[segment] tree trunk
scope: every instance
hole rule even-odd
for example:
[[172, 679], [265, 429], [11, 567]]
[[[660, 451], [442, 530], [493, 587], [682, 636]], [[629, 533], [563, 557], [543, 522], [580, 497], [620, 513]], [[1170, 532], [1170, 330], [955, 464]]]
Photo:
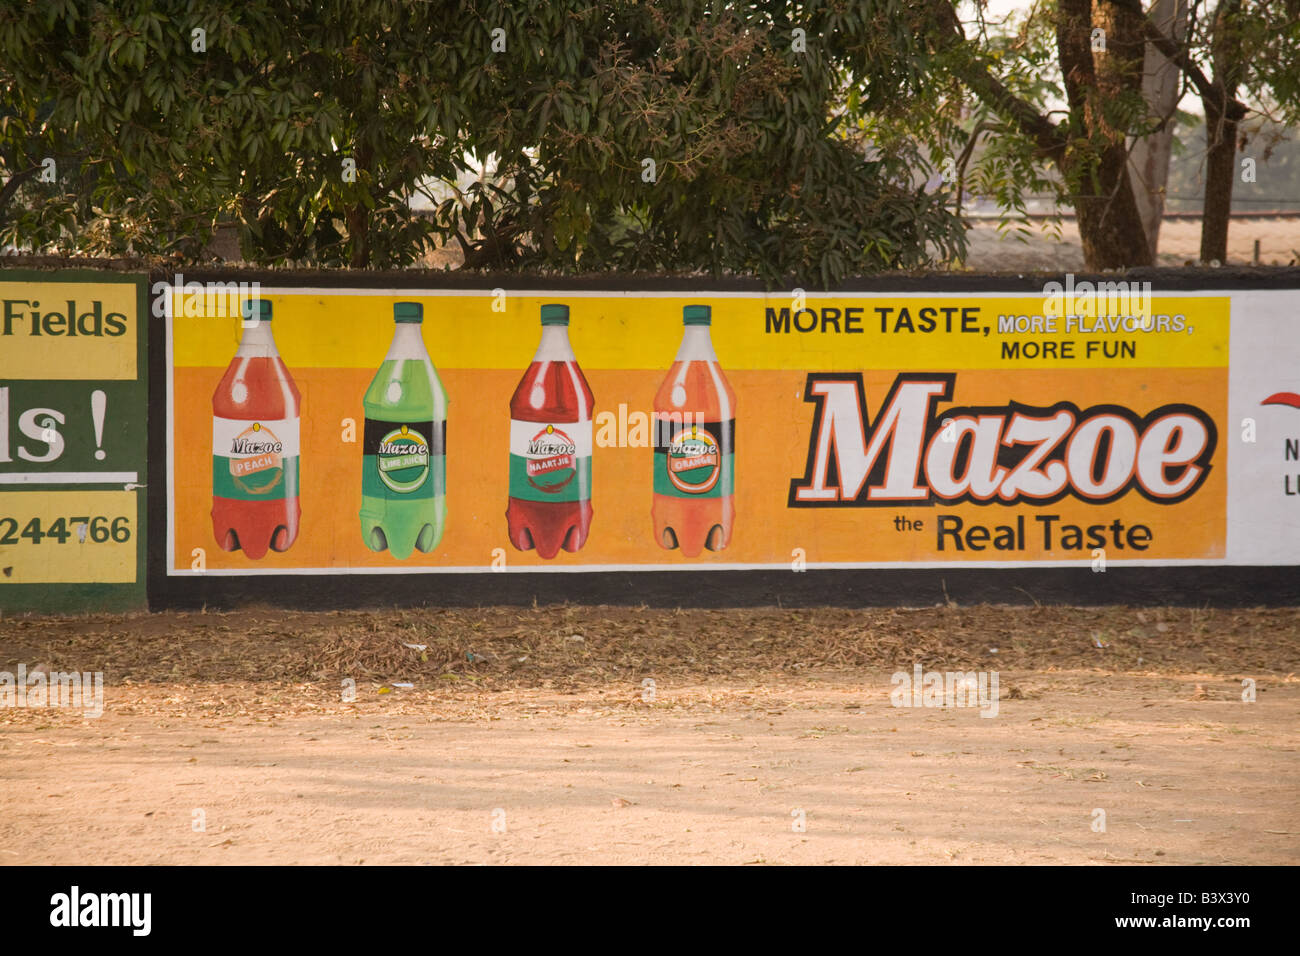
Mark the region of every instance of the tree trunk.
[[1245, 112], [1234, 98], [1242, 75], [1239, 39], [1234, 21], [1240, 9], [1240, 0], [1221, 0], [1211, 32], [1211, 56], [1214, 68], [1212, 96], [1202, 96], [1206, 117], [1207, 156], [1200, 257], [1203, 263], [1227, 261], [1227, 246], [1232, 197], [1235, 181], [1238, 125]]
[[1227, 245], [1232, 197], [1236, 175], [1236, 142], [1238, 121], [1230, 117], [1216, 103], [1205, 101], [1207, 146], [1206, 175], [1201, 239], [1200, 258], [1203, 263], [1217, 262], [1222, 264], [1227, 262]]
[[[0, 190], [0, 225], [4, 224], [8, 205], [22, 184], [36, 175], [40, 170], [40, 166], [34, 166], [14, 172]], [[9, 168], [13, 168], [13, 164], [5, 163]]]
[[244, 257], [240, 239], [240, 228], [238, 223], [226, 222], [220, 222], [214, 228], [213, 233], [202, 251], [202, 256], [205, 261], [215, 259], [225, 262], [241, 261]]
[[[350, 249], [350, 267], [360, 269], [370, 265], [370, 245], [369, 240], [370, 210], [363, 202], [359, 201], [347, 208], [345, 217]], [[362, 173], [369, 170], [372, 157], [372, 150], [364, 143], [358, 145], [353, 152], [356, 163], [357, 179], [355, 186], [358, 191], [370, 189], [372, 185]]]
[[1108, 146], [1098, 162], [1089, 164], [1090, 179], [1085, 179], [1084, 191], [1075, 197], [1074, 206], [1086, 267], [1093, 271], [1107, 270], [1150, 265], [1153, 258], [1129, 179], [1127, 150], [1123, 144]]
[[348, 242], [351, 248], [350, 263], [351, 268], [366, 268], [369, 264], [369, 244], [368, 239], [369, 217], [369, 210], [361, 202], [348, 207], [346, 215], [346, 222], [348, 233]]
[[[1143, 75], [1143, 93], [1152, 115], [1166, 124], [1151, 135], [1135, 140], [1130, 154], [1134, 193], [1153, 261], [1157, 257], [1159, 236], [1166, 199], [1165, 192], [1171, 155], [1174, 126], [1172, 118], [1178, 103], [1181, 84], [1181, 71], [1148, 41], [1146, 45]], [[1188, 0], [1154, 0], [1148, 11], [1148, 18], [1167, 36], [1180, 46], [1186, 35], [1189, 11]]]
[[[1153, 259], [1129, 176], [1126, 130], [1107, 113], [1120, 96], [1140, 90], [1145, 46], [1141, 14], [1109, 3], [1087, 0], [1059, 0], [1057, 28], [1058, 51], [1071, 113], [1071, 139], [1062, 169], [1075, 188], [1074, 205], [1086, 266], [1091, 271], [1150, 265]], [[1103, 31], [1104, 49], [1094, 49], [1094, 28]]]

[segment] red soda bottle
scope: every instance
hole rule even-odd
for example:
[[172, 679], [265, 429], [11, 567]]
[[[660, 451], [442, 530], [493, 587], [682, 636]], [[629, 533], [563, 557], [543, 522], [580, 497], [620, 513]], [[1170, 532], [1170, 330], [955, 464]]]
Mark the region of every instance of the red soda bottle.
[[592, 516], [591, 497], [592, 414], [593, 395], [575, 359], [568, 337], [568, 306], [548, 303], [541, 307], [542, 335], [538, 350], [511, 399], [509, 501], [506, 514], [510, 541], [518, 550], [536, 549], [541, 558], [552, 559], [562, 548], [576, 553], [587, 541]]
[[730, 542], [735, 515], [734, 498], [734, 440], [736, 397], [717, 362], [710, 336], [711, 308], [706, 305], [689, 305], [684, 308], [684, 335], [674, 363], [654, 399], [654, 461], [652, 518], [656, 540], [664, 549], [680, 548], [683, 556], [697, 557], [703, 548], [719, 552]]
[[270, 550], [287, 551], [298, 535], [301, 510], [299, 502], [300, 394], [278, 353], [271, 329], [271, 302], [251, 299], [243, 304], [244, 328], [238, 350], [213, 396], [213, 524], [215, 539], [224, 551], [243, 550], [248, 559], [259, 560]]

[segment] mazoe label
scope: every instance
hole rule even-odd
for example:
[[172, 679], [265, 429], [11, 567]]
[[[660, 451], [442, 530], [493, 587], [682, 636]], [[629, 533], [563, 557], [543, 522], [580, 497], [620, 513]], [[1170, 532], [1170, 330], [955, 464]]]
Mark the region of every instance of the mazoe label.
[[734, 419], [718, 422], [701, 421], [698, 416], [688, 416], [692, 421], [678, 422], [656, 414], [655, 423], [655, 493], [684, 497], [708, 496], [723, 486], [722, 494], [731, 494], [734, 448]]
[[419, 431], [407, 425], [403, 425], [382, 435], [376, 451], [376, 464], [381, 481], [394, 492], [405, 493], [418, 489], [428, 478], [430, 461], [430, 444], [428, 438]]
[[511, 419], [511, 495], [544, 501], [548, 497], [565, 500], [578, 500], [574, 495], [586, 490], [589, 496], [589, 483], [579, 479], [590, 472], [590, 460], [593, 443], [592, 421], [540, 423]]
[[236, 420], [238, 419], [213, 418], [213, 442], [214, 476], [220, 479], [218, 486], [233, 486], [242, 497], [267, 498], [285, 495], [285, 468], [290, 465], [296, 469], [300, 448], [299, 419], [267, 420]]
[[547, 492], [557, 492], [575, 478], [577, 445], [567, 432], [549, 424], [527, 440], [521, 457], [525, 458], [525, 471], [530, 482], [534, 487]]
[[672, 438], [666, 457], [666, 462], [670, 480], [680, 490], [691, 493], [708, 491], [716, 484], [721, 467], [721, 456], [718, 440], [706, 429], [692, 427], [689, 431], [683, 430]]
[[363, 494], [387, 498], [429, 498], [445, 493], [445, 421], [395, 421], [367, 418], [364, 423], [363, 442]]

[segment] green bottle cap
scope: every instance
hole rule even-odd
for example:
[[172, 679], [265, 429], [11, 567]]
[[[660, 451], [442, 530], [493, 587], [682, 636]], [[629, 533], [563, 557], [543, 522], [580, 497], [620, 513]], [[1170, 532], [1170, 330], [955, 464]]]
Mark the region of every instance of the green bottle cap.
[[421, 303], [413, 302], [396, 302], [394, 306], [394, 320], [398, 323], [421, 323], [423, 311]]
[[683, 310], [683, 319], [684, 325], [703, 325], [707, 326], [711, 324], [711, 307], [707, 305], [686, 305]]
[[541, 322], [542, 326], [553, 325], [560, 325], [567, 326], [569, 321], [569, 309], [567, 305], [561, 304], [543, 304], [541, 308]]
[[242, 318], [247, 321], [270, 321], [272, 317], [272, 304], [269, 300], [261, 299], [247, 299], [242, 304]]

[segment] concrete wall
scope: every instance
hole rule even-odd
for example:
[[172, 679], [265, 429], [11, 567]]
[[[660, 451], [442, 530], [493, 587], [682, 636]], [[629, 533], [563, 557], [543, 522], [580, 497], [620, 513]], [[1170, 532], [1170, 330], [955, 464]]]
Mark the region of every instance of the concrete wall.
[[[0, 388], [7, 399], [7, 443], [0, 446], [0, 591], [0, 611], [114, 608], [226, 605], [257, 601], [297, 607], [593, 601], [656, 605], [1026, 603], [1296, 603], [1300, 587], [1300, 341], [1293, 319], [1300, 270], [1156, 270], [1106, 277], [1100, 301], [1095, 277], [970, 275], [866, 277], [829, 292], [765, 289], [751, 281], [686, 278], [476, 276], [456, 274], [245, 271], [173, 272], [0, 271], [11, 327], [0, 326]], [[539, 306], [550, 301], [568, 305], [570, 342], [594, 398], [581, 415], [536, 425], [576, 434], [572, 461], [514, 463], [579, 482], [592, 510], [591, 525], [551, 556], [520, 544], [506, 517], [511, 485], [511, 397], [540, 340]], [[704, 434], [655, 442], [656, 402], [682, 339], [685, 304], [712, 307], [711, 340], [735, 406], [700, 418]], [[364, 402], [394, 337], [393, 303], [422, 304], [421, 337], [447, 396], [446, 408], [394, 424]], [[214, 416], [213, 400], [246, 332], [237, 308], [249, 296], [272, 303], [271, 331], [298, 401]], [[361, 517], [363, 492], [408, 501], [380, 480], [380, 459], [446, 508], [436, 545], [403, 547], [399, 522], [384, 526], [394, 546], [376, 550]], [[725, 528], [712, 549], [667, 548], [651, 507], [658, 492]], [[232, 514], [281, 514], [268, 525], [239, 524], [239, 546], [213, 519], [215, 486], [238, 502]], [[408, 461], [383, 456], [432, 425], [444, 443], [421, 437]], [[86, 332], [68, 337], [65, 313], [74, 312]]]

